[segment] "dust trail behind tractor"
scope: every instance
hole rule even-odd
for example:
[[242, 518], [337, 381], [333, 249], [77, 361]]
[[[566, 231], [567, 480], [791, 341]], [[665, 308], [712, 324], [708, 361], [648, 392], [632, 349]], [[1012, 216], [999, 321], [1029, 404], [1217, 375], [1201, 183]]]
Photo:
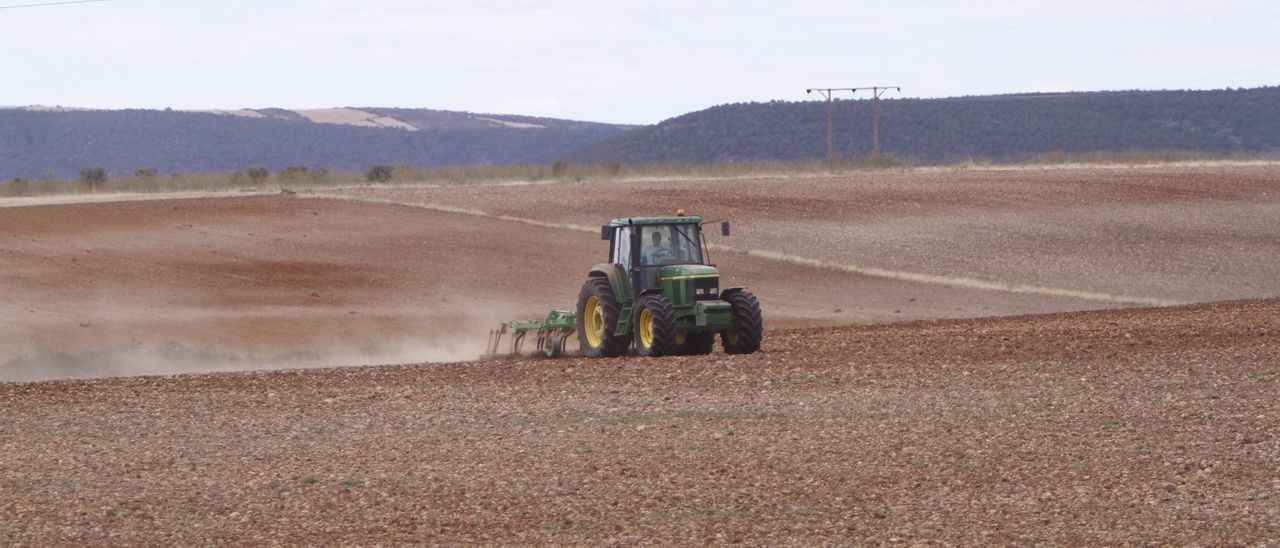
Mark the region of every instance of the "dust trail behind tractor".
[[[535, 338], [535, 352], [550, 358], [558, 357], [564, 354], [565, 342], [575, 333], [575, 313], [561, 310], [551, 310], [544, 320], [533, 319], [525, 321], [513, 320], [503, 322], [498, 329], [490, 331], [487, 352], [482, 358], [491, 358], [521, 355], [525, 338], [532, 333]], [[511, 340], [505, 353], [500, 351], [504, 334]]]

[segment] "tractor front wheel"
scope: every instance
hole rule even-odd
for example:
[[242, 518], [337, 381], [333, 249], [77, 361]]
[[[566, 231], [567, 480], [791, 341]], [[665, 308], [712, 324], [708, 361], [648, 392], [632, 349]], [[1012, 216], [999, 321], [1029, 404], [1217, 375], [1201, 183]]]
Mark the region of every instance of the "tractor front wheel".
[[583, 284], [579, 296], [575, 329], [578, 333], [580, 347], [584, 356], [591, 357], [613, 357], [625, 355], [631, 341], [630, 334], [619, 336], [614, 335], [619, 320], [620, 308], [609, 281], [605, 278], [591, 278]]
[[637, 349], [642, 356], [657, 357], [673, 354], [676, 349], [676, 337], [677, 333], [675, 315], [670, 301], [664, 296], [660, 294], [650, 294], [640, 297], [635, 330]]
[[733, 329], [721, 333], [721, 340], [726, 354], [750, 354], [759, 350], [763, 334], [763, 321], [758, 299], [751, 293], [743, 289], [732, 294], [725, 299], [732, 305], [731, 315], [733, 323]]

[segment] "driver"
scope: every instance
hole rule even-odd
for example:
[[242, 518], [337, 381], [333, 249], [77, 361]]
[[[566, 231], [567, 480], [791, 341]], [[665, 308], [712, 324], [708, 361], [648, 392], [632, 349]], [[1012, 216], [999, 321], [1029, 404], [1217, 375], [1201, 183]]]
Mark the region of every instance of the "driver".
[[669, 247], [663, 244], [662, 235], [659, 231], [653, 231], [651, 239], [651, 244], [645, 247], [643, 251], [644, 260], [648, 264], [655, 264], [659, 258], [668, 257], [672, 254]]

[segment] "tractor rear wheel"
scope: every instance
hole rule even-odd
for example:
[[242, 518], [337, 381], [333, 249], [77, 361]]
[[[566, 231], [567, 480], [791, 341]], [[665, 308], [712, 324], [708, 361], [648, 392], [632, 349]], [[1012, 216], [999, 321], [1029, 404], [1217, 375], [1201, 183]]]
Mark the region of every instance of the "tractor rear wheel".
[[670, 355], [676, 351], [676, 323], [674, 311], [670, 302], [666, 297], [660, 294], [650, 294], [640, 297], [635, 330], [635, 337], [637, 349], [642, 356], [656, 357]]
[[732, 306], [731, 316], [733, 323], [733, 329], [721, 333], [721, 341], [726, 354], [750, 354], [759, 350], [763, 334], [763, 323], [761, 311], [757, 298], [750, 292], [744, 290], [731, 293], [726, 299]]
[[677, 344], [675, 354], [680, 355], [704, 355], [709, 354], [714, 350], [715, 332], [711, 331], [688, 333], [690, 332], [678, 331], [676, 338]]
[[620, 308], [610, 283], [606, 278], [591, 278], [584, 283], [581, 289], [577, 306], [576, 329], [579, 335], [579, 343], [583, 355], [589, 357], [614, 357], [624, 355], [630, 345], [631, 339], [630, 333], [622, 336], [614, 335], [619, 320]]

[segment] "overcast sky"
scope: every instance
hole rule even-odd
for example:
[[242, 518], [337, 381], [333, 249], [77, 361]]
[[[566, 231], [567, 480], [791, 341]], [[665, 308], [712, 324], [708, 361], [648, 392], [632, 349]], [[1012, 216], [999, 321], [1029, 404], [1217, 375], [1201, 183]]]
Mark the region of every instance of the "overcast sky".
[[[900, 85], [906, 98], [1035, 91], [1249, 87], [1280, 84], [1280, 2], [1232, 0], [1163, 1], [1079, 0], [1058, 2], [894, 0], [855, 2], [717, 0], [633, 1], [183, 0], [113, 0], [99, 3], [0, 10], [0, 105], [55, 105], [106, 108], [222, 108], [370, 106], [416, 107], [521, 114], [628, 123], [652, 123], [687, 112], [730, 102], [804, 99], [807, 86]], [[0, 0], [1, 7], [41, 0]]]

